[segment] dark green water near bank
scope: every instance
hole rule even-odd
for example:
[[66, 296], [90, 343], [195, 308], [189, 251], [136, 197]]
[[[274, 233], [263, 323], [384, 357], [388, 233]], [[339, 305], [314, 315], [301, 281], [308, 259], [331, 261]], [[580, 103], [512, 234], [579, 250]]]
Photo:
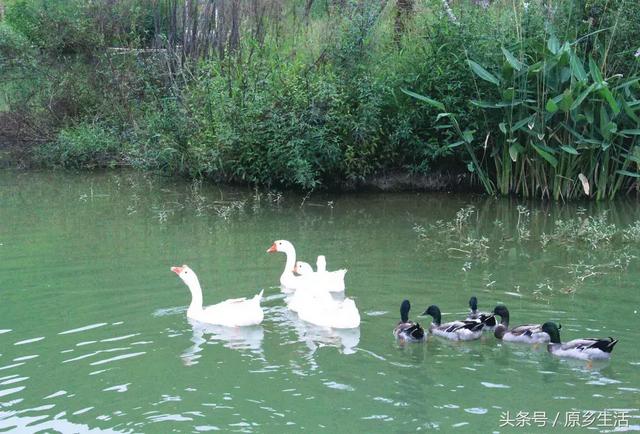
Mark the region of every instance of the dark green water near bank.
[[[640, 302], [640, 230], [632, 225], [640, 219], [640, 205], [631, 201], [561, 205], [489, 199], [481, 196], [413, 193], [319, 195], [303, 196], [210, 186], [124, 172], [73, 175], [53, 172], [18, 172], [0, 171], [0, 432], [194, 432], [220, 430], [230, 432], [409, 432], [436, 429], [446, 432], [573, 432], [587, 429], [565, 426], [567, 415], [578, 412], [584, 426], [587, 411], [618, 417], [616, 423], [640, 430], [640, 353], [637, 348]], [[502, 302], [510, 308], [512, 324], [552, 320], [562, 323], [562, 339], [609, 335], [621, 339], [610, 362], [592, 364], [554, 359], [544, 349], [498, 342], [488, 334], [478, 341], [461, 344], [431, 338], [423, 345], [398, 346], [391, 335], [403, 297], [411, 299], [416, 315], [433, 302], [441, 306], [446, 321], [464, 316], [470, 295], [476, 295], [485, 311]], [[285, 257], [264, 253], [274, 239], [288, 239], [296, 245], [299, 257], [313, 263], [317, 254], [326, 254], [330, 269], [347, 267], [347, 294], [354, 298], [363, 318], [359, 330], [338, 332], [318, 329], [303, 323], [286, 310], [277, 285]], [[184, 316], [190, 293], [168, 267], [186, 263], [199, 274], [206, 304], [253, 294], [265, 287], [265, 322], [248, 330], [194, 328]], [[547, 426], [504, 427], [506, 414], [545, 412]], [[589, 427], [597, 432], [625, 428], [599, 419]]]

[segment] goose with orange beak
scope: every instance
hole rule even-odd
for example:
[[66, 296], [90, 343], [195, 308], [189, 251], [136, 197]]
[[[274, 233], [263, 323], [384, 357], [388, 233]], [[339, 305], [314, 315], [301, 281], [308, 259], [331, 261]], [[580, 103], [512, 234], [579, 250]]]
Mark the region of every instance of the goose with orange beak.
[[191, 302], [187, 311], [187, 317], [202, 323], [232, 327], [257, 325], [263, 321], [264, 315], [261, 305], [261, 299], [263, 294], [263, 290], [251, 299], [243, 298], [229, 299], [217, 304], [203, 307], [203, 301], [202, 290], [197, 276], [187, 265], [170, 267], [172, 271], [180, 277], [190, 290], [192, 298]]
[[318, 271], [314, 272], [311, 267], [300, 267], [298, 273], [305, 278], [301, 279], [293, 273], [296, 269], [296, 251], [292, 243], [286, 240], [276, 240], [268, 250], [267, 248], [267, 253], [273, 253], [278, 252], [286, 254], [285, 266], [280, 278], [281, 287], [285, 293], [290, 293], [295, 291], [300, 288], [305, 289], [311, 287], [331, 292], [344, 292], [345, 288], [344, 279], [347, 270], [343, 269], [330, 272], [326, 270], [326, 258], [322, 255], [318, 256], [317, 263]]

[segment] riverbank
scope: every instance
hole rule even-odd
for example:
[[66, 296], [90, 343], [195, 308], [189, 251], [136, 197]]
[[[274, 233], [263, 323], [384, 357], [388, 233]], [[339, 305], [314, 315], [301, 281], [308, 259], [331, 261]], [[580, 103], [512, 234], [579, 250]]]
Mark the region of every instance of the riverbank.
[[637, 188], [640, 177], [640, 56], [637, 52], [640, 42], [640, 4], [614, 1], [564, 2], [551, 9], [541, 0], [520, 4], [499, 0], [490, 2], [426, 0], [387, 2], [295, 1], [286, 9], [281, 1], [271, 0], [250, 9], [235, 1], [211, 4], [170, 2], [176, 8], [140, 7], [139, 0], [120, 1], [115, 9], [82, 0], [44, 5], [34, 0], [10, 0], [0, 26], [0, 139], [12, 145], [4, 156], [12, 165], [74, 169], [130, 167], [192, 178], [304, 191], [353, 188], [446, 190], [479, 186], [488, 194], [554, 199], [610, 199]]

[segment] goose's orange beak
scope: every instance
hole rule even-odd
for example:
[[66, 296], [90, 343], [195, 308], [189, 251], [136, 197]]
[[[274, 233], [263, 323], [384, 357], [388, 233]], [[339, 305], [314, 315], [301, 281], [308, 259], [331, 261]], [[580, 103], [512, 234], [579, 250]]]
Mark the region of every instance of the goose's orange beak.
[[177, 274], [179, 274], [183, 271], [183, 267], [179, 267], [176, 266], [172, 267], [171, 266], [171, 271]]
[[275, 243], [273, 243], [271, 247], [269, 249], [268, 248], [266, 252], [269, 253], [277, 252], [277, 247]]

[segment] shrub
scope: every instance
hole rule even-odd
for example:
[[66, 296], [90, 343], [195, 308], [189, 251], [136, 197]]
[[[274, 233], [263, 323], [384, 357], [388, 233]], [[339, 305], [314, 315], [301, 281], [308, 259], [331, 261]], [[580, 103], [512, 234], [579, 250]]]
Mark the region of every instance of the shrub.
[[119, 137], [110, 128], [97, 124], [90, 124], [82, 123], [75, 126], [62, 129], [59, 133], [57, 139], [53, 142], [43, 145], [36, 149], [36, 158], [41, 164], [49, 166], [71, 168], [111, 167], [123, 164], [123, 149]]

